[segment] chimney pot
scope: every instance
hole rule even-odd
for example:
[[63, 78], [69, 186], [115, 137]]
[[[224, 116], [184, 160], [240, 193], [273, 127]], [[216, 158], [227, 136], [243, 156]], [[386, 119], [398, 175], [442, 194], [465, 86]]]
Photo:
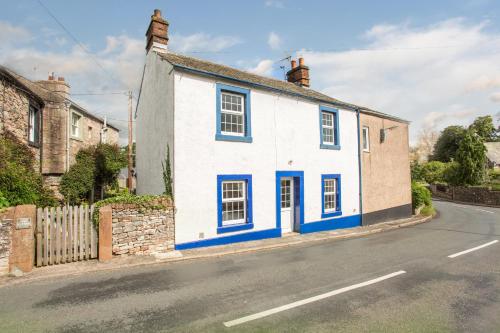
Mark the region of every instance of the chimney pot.
[[302, 87], [309, 87], [310, 85], [309, 71], [309, 67], [305, 65], [304, 58], [300, 57], [299, 60], [299, 66], [297, 66], [297, 62], [294, 60], [291, 61], [291, 69], [287, 73], [287, 81], [295, 84]]
[[65, 82], [65, 81], [64, 77], [58, 77], [58, 81], [60, 81]]
[[168, 37], [168, 29], [169, 23], [161, 16], [161, 12], [159, 9], [155, 9], [151, 18], [149, 26], [146, 33], [146, 52], [149, 52], [151, 48], [158, 52], [166, 52], [169, 38]]

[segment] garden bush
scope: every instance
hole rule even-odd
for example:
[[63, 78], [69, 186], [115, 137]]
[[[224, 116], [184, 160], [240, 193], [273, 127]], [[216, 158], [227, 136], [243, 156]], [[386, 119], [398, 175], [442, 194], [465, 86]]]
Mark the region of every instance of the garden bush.
[[413, 181], [411, 185], [412, 195], [412, 205], [413, 209], [416, 209], [422, 206], [432, 206], [431, 195], [431, 193], [423, 184]]
[[13, 206], [25, 204], [34, 204], [41, 207], [50, 206], [58, 203], [52, 191], [43, 184], [42, 176], [35, 170], [35, 157], [31, 150], [25, 145], [17, 140], [14, 136], [7, 132], [0, 137], [0, 191], [5, 202]]

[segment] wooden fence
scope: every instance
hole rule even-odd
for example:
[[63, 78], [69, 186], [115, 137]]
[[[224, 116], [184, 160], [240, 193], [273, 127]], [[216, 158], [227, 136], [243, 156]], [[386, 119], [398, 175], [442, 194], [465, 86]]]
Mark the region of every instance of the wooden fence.
[[37, 208], [37, 220], [35, 232], [36, 237], [35, 256], [35, 265], [38, 267], [57, 264], [61, 264], [97, 258], [98, 254], [98, 240], [97, 231], [92, 221], [94, 206], [71, 206], [43, 208]]

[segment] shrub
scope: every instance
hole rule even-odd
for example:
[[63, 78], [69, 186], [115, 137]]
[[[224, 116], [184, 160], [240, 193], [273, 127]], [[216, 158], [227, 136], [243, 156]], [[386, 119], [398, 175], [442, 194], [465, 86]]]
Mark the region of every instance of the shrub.
[[459, 172], [460, 170], [460, 164], [457, 162], [453, 161], [449, 163], [448, 162], [445, 169], [443, 173], [443, 178], [444, 182], [450, 185], [454, 185], [455, 186], [460, 184]]
[[63, 176], [61, 182], [61, 192], [64, 197], [66, 202], [72, 205], [84, 203], [89, 199], [93, 189], [98, 185], [103, 187], [114, 185], [120, 170], [125, 167], [127, 162], [124, 154], [116, 145], [101, 144], [80, 150], [76, 156], [76, 161]]
[[4, 208], [9, 207], [10, 205], [8, 201], [3, 195], [1, 191], [0, 192], [0, 210]]
[[424, 181], [423, 175], [423, 171], [422, 164], [421, 164], [417, 161], [412, 161], [410, 166], [411, 174], [411, 179], [415, 181]]
[[436, 212], [433, 206], [432, 205], [430, 206], [425, 206], [420, 212], [421, 215], [427, 216], [431, 216], [435, 215]]
[[57, 202], [53, 192], [43, 184], [42, 176], [35, 170], [35, 157], [31, 150], [25, 145], [17, 140], [14, 136], [7, 132], [0, 137], [0, 191], [4, 199], [12, 206], [26, 204], [33, 204], [43, 207], [56, 204]]
[[432, 206], [431, 197], [431, 193], [423, 184], [413, 181], [411, 185], [412, 195], [412, 205], [413, 209], [416, 209], [422, 206]]
[[422, 175], [422, 179], [426, 182], [430, 184], [442, 182], [444, 181], [444, 177], [443, 176], [445, 171], [447, 167], [447, 164], [439, 161], [432, 161], [422, 165], [422, 169], [421, 173]]

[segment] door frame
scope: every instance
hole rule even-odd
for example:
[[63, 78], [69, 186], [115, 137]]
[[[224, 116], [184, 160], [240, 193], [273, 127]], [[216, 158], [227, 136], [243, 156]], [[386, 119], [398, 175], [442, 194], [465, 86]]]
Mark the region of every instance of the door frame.
[[[293, 178], [292, 186], [294, 186], [294, 191], [299, 191], [299, 206], [300, 212], [298, 215], [294, 213], [294, 225], [293, 232], [300, 232], [300, 227], [304, 222], [304, 171], [276, 171], [276, 226], [281, 232], [281, 178], [285, 177], [289, 177]], [[298, 190], [294, 184], [297, 184], [296, 179], [298, 179]], [[296, 225], [300, 226], [298, 230], [296, 230]], [[296, 222], [298, 217], [299, 223]], [[294, 207], [296, 204], [294, 202]]]

